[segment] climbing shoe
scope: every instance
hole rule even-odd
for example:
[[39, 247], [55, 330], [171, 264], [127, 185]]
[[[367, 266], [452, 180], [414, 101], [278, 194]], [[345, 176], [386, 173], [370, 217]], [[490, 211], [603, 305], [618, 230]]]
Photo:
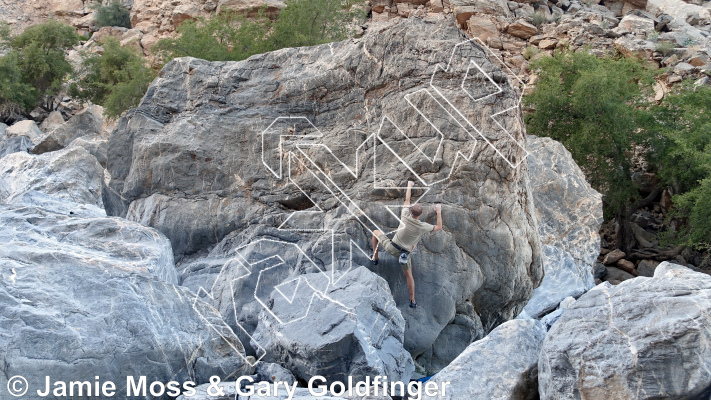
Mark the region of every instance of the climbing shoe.
[[378, 261], [380, 260], [374, 259], [376, 260], [372, 260], [372, 264], [374, 265], [378, 265]]
[[417, 303], [412, 301], [410, 301], [409, 306], [411, 308], [415, 308], [417, 307]]

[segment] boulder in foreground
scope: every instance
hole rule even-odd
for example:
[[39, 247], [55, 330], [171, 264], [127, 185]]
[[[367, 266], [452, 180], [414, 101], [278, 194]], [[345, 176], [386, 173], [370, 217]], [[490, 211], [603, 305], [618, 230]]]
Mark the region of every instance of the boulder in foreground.
[[641, 277], [625, 281], [616, 286], [603, 283], [579, 298], [572, 306], [565, 311], [546, 337], [539, 362], [539, 391], [541, 400], [583, 399], [590, 400], [625, 399], [708, 399], [711, 394], [711, 327], [711, 276], [666, 262], [658, 265], [653, 278]]

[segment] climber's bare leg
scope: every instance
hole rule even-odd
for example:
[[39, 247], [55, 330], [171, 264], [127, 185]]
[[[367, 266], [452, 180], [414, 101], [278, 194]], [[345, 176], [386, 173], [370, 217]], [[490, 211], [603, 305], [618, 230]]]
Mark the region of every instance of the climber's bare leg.
[[372, 238], [372, 243], [374, 251], [372, 259], [373, 261], [377, 261], [378, 259], [379, 253], [379, 249], [378, 244], [379, 242], [376, 236], [382, 234], [383, 232], [379, 230], [375, 230], [373, 233]]
[[406, 278], [407, 287], [409, 294], [411, 303], [415, 303], [415, 285], [412, 273], [412, 269], [410, 268], [411, 269], [403, 270], [403, 272]]

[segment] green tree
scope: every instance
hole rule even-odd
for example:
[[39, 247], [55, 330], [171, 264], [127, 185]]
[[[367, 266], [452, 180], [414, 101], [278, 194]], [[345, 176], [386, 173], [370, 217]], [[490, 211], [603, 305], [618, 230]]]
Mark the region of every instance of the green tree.
[[286, 0], [286, 6], [273, 22], [266, 16], [266, 7], [259, 10], [255, 17], [247, 18], [242, 14], [226, 9], [209, 19], [199, 18], [194, 21], [186, 21], [177, 29], [179, 36], [173, 39], [163, 39], [154, 48], [162, 54], [166, 60], [187, 56], [213, 61], [237, 61], [245, 59], [252, 55], [285, 48], [320, 44], [345, 39], [351, 34], [348, 27], [353, 20], [362, 20], [365, 16], [364, 9], [352, 6], [363, 1], [321, 0]]
[[674, 205], [669, 216], [682, 223], [676, 231], [667, 232], [666, 239], [678, 244], [698, 248], [710, 249], [711, 241], [711, 113], [711, 88], [704, 86], [683, 85], [674, 93], [668, 94], [660, 104], [652, 106], [644, 126], [648, 138], [647, 147], [653, 149], [648, 158], [656, 165], [662, 184], [672, 188], [675, 195], [673, 199]]
[[351, 33], [349, 26], [354, 20], [361, 20], [365, 17], [364, 12], [360, 7], [351, 7], [360, 2], [351, 0], [344, 1], [340, 0], [286, 0], [286, 6], [281, 12], [274, 25], [273, 31], [267, 39], [270, 44], [270, 49], [274, 50], [287, 47], [309, 46], [347, 39]]
[[525, 103], [535, 111], [526, 117], [527, 129], [532, 133], [552, 138], [563, 143], [583, 170], [594, 188], [604, 194], [604, 208], [606, 217], [617, 217], [624, 227], [618, 245], [628, 251], [630, 233], [629, 221], [633, 212], [654, 200], [655, 192], [643, 200], [639, 194], [638, 184], [633, 180], [631, 155], [635, 152], [635, 146], [644, 140], [638, 125], [639, 120], [645, 112], [646, 96], [653, 82], [653, 75], [650, 68], [637, 60], [621, 58], [599, 58], [585, 52], [556, 52], [553, 57], [544, 57], [534, 62], [533, 67], [539, 75], [534, 91], [525, 98]]
[[228, 10], [224, 10], [209, 19], [201, 17], [196, 20], [186, 21], [177, 28], [178, 37], [161, 39], [154, 48], [156, 52], [160, 53], [168, 60], [178, 57], [184, 57], [188, 56], [213, 61], [237, 61], [265, 51], [263, 40], [271, 26], [271, 22], [266, 16], [264, 10], [260, 10], [254, 18], [248, 19], [241, 14]]
[[22, 75], [18, 63], [16, 52], [10, 52], [5, 56], [0, 58], [0, 121], [7, 123], [12, 123], [16, 115], [20, 115], [33, 108], [37, 102], [38, 97], [38, 91], [30, 85], [22, 82]]
[[[27, 113], [44, 99], [42, 107], [49, 112], [53, 109], [54, 97], [62, 84], [72, 71], [72, 67], [65, 57], [65, 51], [79, 42], [80, 38], [72, 27], [54, 20], [29, 27], [19, 35], [10, 37], [6, 28], [0, 29], [3, 45], [9, 51], [4, 57], [0, 58], [3, 70], [0, 88], [0, 100], [5, 111], [11, 110], [17, 113]], [[2, 117], [7, 118], [8, 114], [4, 113]]]
[[95, 23], [100, 27], [111, 26], [116, 26], [120, 27], [131, 28], [130, 15], [129, 10], [121, 4], [120, 0], [111, 0], [105, 4], [100, 1], [93, 6]]
[[107, 117], [114, 119], [120, 116], [125, 110], [137, 106], [145, 93], [150, 83], [156, 76], [156, 72], [147, 67], [143, 58], [132, 49], [127, 47], [122, 47], [116, 39], [109, 37], [103, 44], [103, 53], [99, 54], [93, 53], [85, 56], [79, 80], [71, 85], [70, 94], [74, 97], [85, 100], [89, 100], [104, 107], [104, 112]]

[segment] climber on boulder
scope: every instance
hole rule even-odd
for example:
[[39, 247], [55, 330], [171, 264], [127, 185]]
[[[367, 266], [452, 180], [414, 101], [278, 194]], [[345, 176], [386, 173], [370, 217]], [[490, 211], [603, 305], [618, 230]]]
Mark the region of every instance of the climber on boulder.
[[405, 200], [401, 214], [401, 222], [392, 240], [387, 237], [382, 231], [376, 229], [373, 233], [372, 240], [374, 252], [372, 259], [374, 265], [378, 264], [379, 249], [378, 244], [379, 242], [387, 252], [394, 256], [399, 257], [399, 262], [406, 278], [407, 286], [410, 298], [410, 307], [414, 308], [418, 305], [415, 300], [415, 286], [412, 273], [411, 258], [410, 254], [424, 233], [430, 232], [431, 233], [442, 230], [441, 204], [434, 205], [437, 216], [436, 226], [419, 220], [424, 210], [419, 203], [410, 206], [411, 190], [414, 185], [414, 181], [408, 181], [408, 185]]

